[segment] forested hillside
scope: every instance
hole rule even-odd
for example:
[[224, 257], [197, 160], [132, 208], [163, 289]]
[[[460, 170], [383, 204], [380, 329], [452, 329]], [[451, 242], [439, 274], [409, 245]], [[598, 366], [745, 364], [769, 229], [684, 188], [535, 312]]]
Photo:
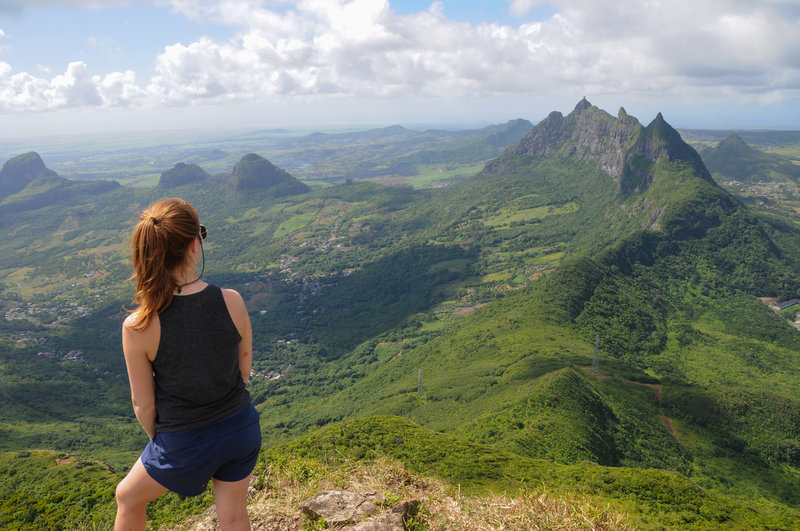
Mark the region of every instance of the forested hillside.
[[[90, 190], [63, 178], [57, 194], [37, 186], [59, 179], [34, 161], [30, 171], [0, 182], [7, 191], [0, 204], [0, 302], [5, 319], [0, 330], [0, 449], [12, 452], [0, 464], [15, 475], [36, 466], [35, 484], [64, 473], [31, 448], [71, 453], [94, 468], [68, 474], [70, 482], [97, 475], [93, 503], [75, 506], [68, 522], [107, 522], [114, 503], [107, 486], [127, 470], [146, 440], [132, 416], [118, 332], [133, 290], [125, 245], [136, 215], [147, 204], [169, 194], [195, 203], [210, 234], [206, 246], [206, 280], [238, 289], [245, 297], [253, 324], [255, 357], [251, 394], [263, 419], [265, 465], [293, 455], [335, 468], [339, 462], [392, 456], [416, 473], [434, 475], [470, 492], [518, 492], [522, 485], [545, 484], [557, 496], [579, 495], [612, 506], [638, 528], [791, 528], [800, 518], [800, 340], [791, 306], [779, 312], [769, 306], [800, 297], [800, 228], [793, 217], [757, 208], [717, 183], [699, 155], [660, 114], [646, 126], [621, 109], [615, 117], [583, 100], [567, 116], [555, 111], [534, 127], [519, 121], [443, 145], [397, 148], [396, 162], [411, 165], [486, 160], [505, 141], [509, 147], [468, 178], [444, 187], [388, 187], [363, 178], [312, 188], [260, 155], [247, 153], [225, 171], [206, 171], [201, 162], [174, 165], [150, 188], [97, 183]], [[3, 483], [4, 521], [21, 526], [54, 521], [55, 509], [45, 503], [28, 512], [19, 508], [31, 498], [9, 497], [15, 485]], [[156, 521], [170, 523], [202, 510], [208, 499], [186, 501], [170, 496], [153, 508]], [[403, 129], [380, 130], [380, 137], [416, 139]], [[9, 173], [39, 156], [7, 162]], [[315, 137], [315, 150], [342, 138]]]

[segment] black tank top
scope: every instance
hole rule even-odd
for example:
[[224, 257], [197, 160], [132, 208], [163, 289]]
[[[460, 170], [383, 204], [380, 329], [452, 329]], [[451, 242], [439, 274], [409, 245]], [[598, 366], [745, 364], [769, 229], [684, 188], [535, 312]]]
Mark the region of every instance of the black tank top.
[[250, 397], [241, 376], [238, 361], [238, 346], [241, 338], [230, 315], [219, 286], [209, 285], [198, 293], [173, 297], [172, 303], [159, 315], [161, 331], [159, 346], [153, 365], [156, 406], [156, 432], [173, 432], [201, 427], [223, 419], [239, 411], [249, 403]]

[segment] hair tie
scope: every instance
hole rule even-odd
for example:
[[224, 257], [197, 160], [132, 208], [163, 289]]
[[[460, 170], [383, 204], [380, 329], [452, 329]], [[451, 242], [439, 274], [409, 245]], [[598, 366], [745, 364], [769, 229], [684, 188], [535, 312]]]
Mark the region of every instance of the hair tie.
[[150, 216], [150, 219], [153, 221], [154, 225], [158, 225], [159, 224], [159, 220], [156, 218], [152, 216]]

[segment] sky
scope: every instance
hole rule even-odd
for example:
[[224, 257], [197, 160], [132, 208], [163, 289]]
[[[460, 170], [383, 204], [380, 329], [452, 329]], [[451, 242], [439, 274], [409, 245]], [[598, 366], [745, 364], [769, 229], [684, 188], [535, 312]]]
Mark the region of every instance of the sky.
[[316, 128], [398, 124], [413, 127], [500, 123], [520, 117], [536, 123], [554, 109], [568, 114], [582, 97], [615, 115], [621, 106], [646, 125], [659, 111], [674, 127], [722, 129], [800, 129], [800, 0], [417, 0], [0, 0], [0, 137], [14, 137], [161, 129]]

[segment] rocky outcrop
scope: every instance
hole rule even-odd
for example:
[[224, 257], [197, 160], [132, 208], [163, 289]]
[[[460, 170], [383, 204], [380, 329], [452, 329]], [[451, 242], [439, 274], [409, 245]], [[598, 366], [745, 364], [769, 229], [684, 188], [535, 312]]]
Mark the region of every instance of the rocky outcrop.
[[381, 496], [374, 492], [361, 494], [345, 491], [332, 490], [321, 492], [312, 498], [301, 503], [300, 508], [305, 515], [315, 519], [324, 519], [329, 525], [338, 526], [359, 521], [365, 517], [377, 512], [378, 508], [376, 504], [383, 501]]
[[[713, 183], [712, 177], [704, 165], [698, 153], [690, 146], [684, 142], [679, 133], [666, 122], [660, 112], [656, 117], [643, 131], [639, 138], [626, 155], [626, 163], [623, 169], [623, 177], [630, 177], [629, 181], [642, 181], [648, 178], [648, 166], [663, 161], [681, 161], [690, 165], [697, 176]], [[642, 159], [645, 164], [641, 164]]]
[[566, 117], [556, 110], [530, 131], [520, 143], [508, 150], [505, 155], [489, 164], [484, 171], [489, 174], [502, 170], [507, 156], [535, 157], [555, 154], [564, 157], [574, 157], [581, 161], [596, 161], [598, 168], [615, 180], [621, 193], [631, 193], [650, 185], [653, 177], [652, 166], [663, 161], [682, 160], [693, 166], [699, 176], [711, 181], [711, 177], [698, 155], [663, 118], [661, 113], [645, 128], [621, 107], [616, 118], [591, 104], [584, 97]]
[[358, 493], [346, 491], [331, 490], [321, 492], [312, 498], [301, 503], [300, 507], [304, 515], [313, 520], [324, 520], [328, 526], [345, 531], [404, 531], [406, 521], [418, 511], [419, 501], [415, 500], [407, 500], [388, 510], [383, 509], [386, 503], [383, 497], [376, 492]]

